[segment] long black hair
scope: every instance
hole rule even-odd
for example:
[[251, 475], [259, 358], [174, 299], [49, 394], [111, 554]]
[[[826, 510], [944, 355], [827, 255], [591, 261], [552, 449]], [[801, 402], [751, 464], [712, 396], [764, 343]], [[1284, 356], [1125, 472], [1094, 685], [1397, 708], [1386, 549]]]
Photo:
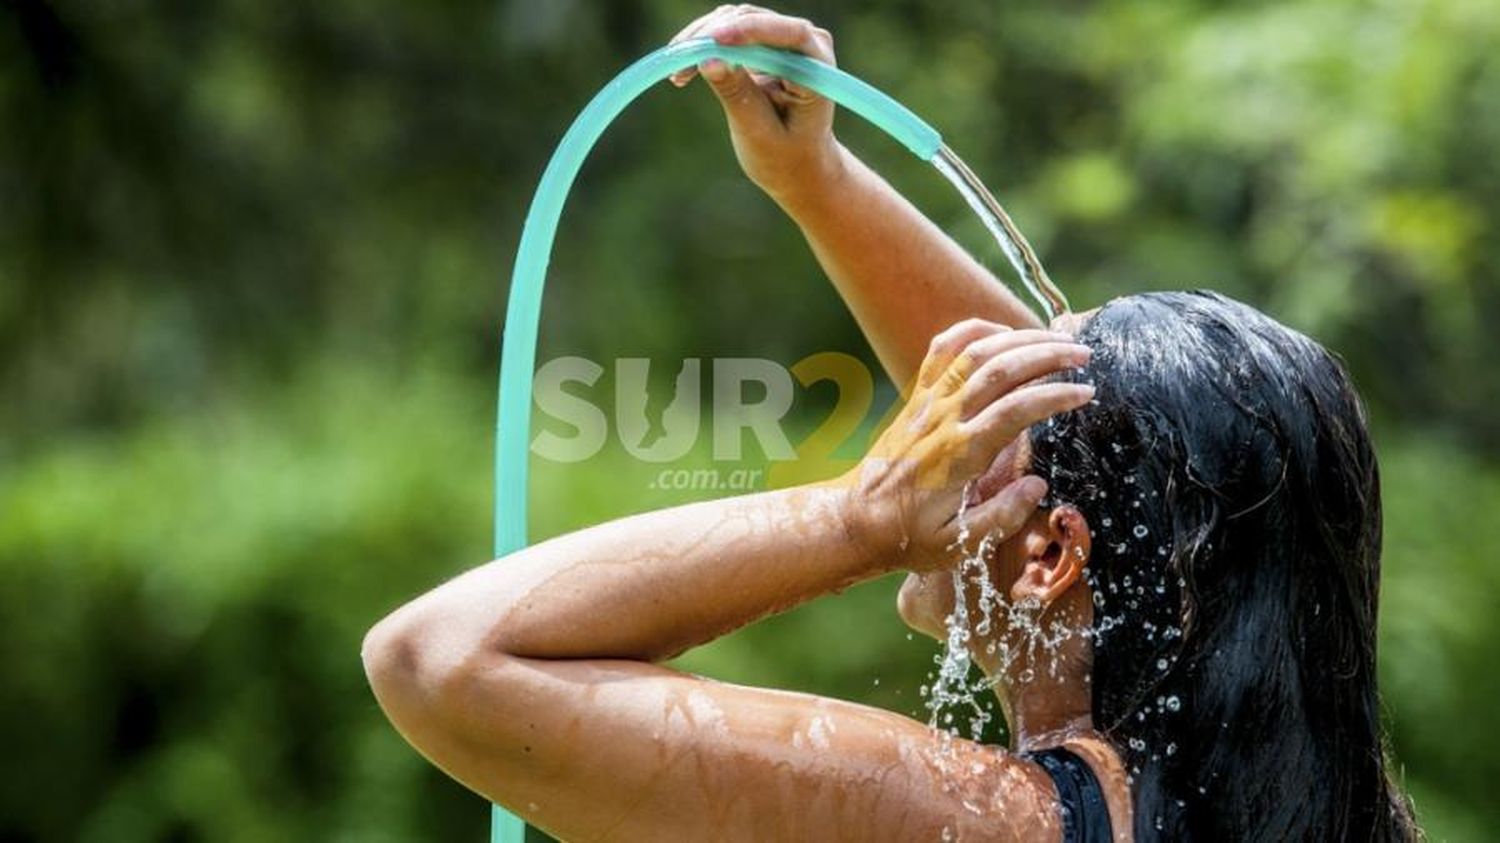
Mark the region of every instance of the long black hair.
[[1095, 604], [1092, 703], [1095, 724], [1118, 746], [1131, 777], [1137, 840], [1319, 840], [1404, 841], [1419, 838], [1406, 800], [1387, 775], [1375, 671], [1381, 520], [1377, 466], [1361, 406], [1342, 364], [1319, 344], [1237, 301], [1209, 292], [1140, 294], [1110, 302], [1088, 321], [1078, 337], [1095, 351], [1088, 367], [1068, 376], [1096, 384], [1095, 402], [1032, 428], [1033, 472], [1049, 480], [1051, 501], [1073, 503], [1086, 515], [1095, 538], [1087, 573]]

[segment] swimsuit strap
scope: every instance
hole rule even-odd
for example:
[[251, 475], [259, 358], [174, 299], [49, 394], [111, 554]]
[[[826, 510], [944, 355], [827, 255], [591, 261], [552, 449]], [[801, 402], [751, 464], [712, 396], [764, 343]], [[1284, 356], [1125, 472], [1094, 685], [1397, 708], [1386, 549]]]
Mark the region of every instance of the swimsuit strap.
[[1088, 764], [1071, 751], [1062, 747], [1055, 747], [1037, 751], [1021, 753], [1021, 757], [1037, 762], [1048, 774], [1056, 786], [1063, 823], [1063, 843], [1111, 843], [1113, 836], [1109, 812], [1099, 781]]

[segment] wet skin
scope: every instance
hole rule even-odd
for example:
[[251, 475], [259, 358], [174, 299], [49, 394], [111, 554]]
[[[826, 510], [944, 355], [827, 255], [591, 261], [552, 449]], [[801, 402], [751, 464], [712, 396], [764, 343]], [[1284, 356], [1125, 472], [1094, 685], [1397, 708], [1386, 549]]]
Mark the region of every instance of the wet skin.
[[[566, 839], [867, 840], [961, 839], [1056, 839], [1060, 826], [1053, 787], [1039, 768], [1003, 749], [957, 739], [898, 714], [825, 698], [711, 682], [655, 663], [765, 615], [896, 569], [947, 578], [959, 501], [971, 479], [999, 466], [986, 481], [997, 492], [967, 507], [972, 528], [1005, 536], [990, 567], [992, 579], [1039, 601], [1043, 613], [1086, 629], [1092, 607], [1079, 572], [1087, 561], [1088, 529], [1076, 509], [1035, 510], [1044, 484], [1019, 474], [1026, 455], [1021, 434], [1030, 424], [1090, 400], [1092, 389], [1069, 384], [1036, 384], [1036, 378], [1085, 362], [1088, 351], [1053, 334], [968, 320], [935, 339], [911, 399], [857, 469], [837, 482], [714, 501], [636, 516], [553, 539], [466, 573], [399, 609], [369, 633], [363, 657], [378, 699], [395, 726], [428, 758], [466, 785]], [[1119, 763], [1089, 721], [1086, 642], [1066, 640], [1035, 683], [1001, 682], [1000, 696], [1020, 750], [1066, 742], [1098, 770], [1122, 830], [1130, 826]], [[903, 591], [903, 610], [921, 630], [933, 629], [925, 596]], [[976, 657], [987, 670], [996, 668], [976, 635]]]
[[[995, 609], [991, 635], [981, 634], [973, 625], [980, 615], [977, 583], [967, 585], [970, 656], [992, 682], [1011, 732], [1012, 750], [1029, 751], [1062, 744], [1086, 760], [1102, 784], [1117, 837], [1131, 825], [1131, 801], [1127, 777], [1119, 756], [1107, 738], [1093, 728], [1088, 680], [1093, 650], [1083, 632], [1093, 626], [1093, 597], [1081, 574], [1091, 551], [1091, 534], [1084, 514], [1069, 505], [1046, 510], [1035, 509], [1020, 528], [1003, 536], [995, 534], [993, 551], [986, 556], [987, 577], [1013, 606], [1033, 600], [1040, 610], [1014, 616]], [[947, 639], [946, 619], [954, 612], [955, 594], [949, 570], [909, 572], [898, 595], [898, 612], [911, 628], [940, 641]], [[977, 497], [982, 498], [1026, 475], [1030, 465], [1030, 443], [1024, 434], [1005, 447], [975, 483]], [[1050, 329], [1075, 336], [1098, 308], [1077, 314], [1065, 314], [1052, 321]], [[1059, 642], [1036, 647], [1038, 629], [1052, 629], [1058, 620], [1068, 632], [1046, 636]], [[1003, 622], [1014, 617], [1027, 621], [1019, 629]], [[1016, 654], [1005, 664], [1000, 653]]]
[[[794, 218], [890, 374], [910, 400], [858, 469], [835, 482], [713, 501], [635, 516], [552, 539], [465, 573], [398, 609], [369, 631], [362, 654], [376, 698], [396, 728], [429, 760], [466, 785], [565, 840], [1058, 840], [1062, 831], [1054, 787], [1040, 768], [1001, 748], [950, 737], [906, 716], [838, 700], [721, 683], [664, 668], [658, 662], [760, 618], [870, 578], [905, 569], [919, 577], [902, 592], [901, 610], [920, 630], [941, 630], [943, 594], [959, 503], [969, 481], [984, 474], [984, 498], [966, 509], [973, 530], [1004, 534], [990, 568], [991, 579], [1083, 629], [1093, 608], [1078, 570], [1087, 563], [1088, 526], [1077, 510], [1036, 511], [1045, 484], [1026, 476], [1025, 430], [1031, 423], [1088, 401], [1087, 389], [1030, 382], [1086, 359], [1067, 332], [1045, 332], [1023, 303], [832, 137], [832, 105], [792, 85], [721, 66], [698, 68], [724, 107], [737, 155], [749, 176]], [[1064, 641], [1057, 675], [1029, 685], [1005, 680], [997, 687], [1019, 749], [1065, 742], [1090, 763], [1104, 784], [1119, 841], [1130, 840], [1128, 796], [1117, 757], [1088, 721], [1085, 641]], [[810, 24], [746, 5], [713, 10], [678, 35], [793, 49], [833, 62], [832, 37]]]
[[[710, 682], [655, 663], [767, 614], [895, 570], [938, 570], [953, 563], [954, 517], [966, 484], [1031, 423], [1090, 400], [1092, 389], [1068, 384], [1029, 384], [1047, 373], [1083, 363], [1086, 350], [1045, 331], [1013, 331], [971, 320], [937, 338], [912, 398], [857, 469], [836, 482], [713, 501], [640, 515], [552, 539], [466, 573], [408, 604], [377, 625], [366, 639], [364, 659], [376, 695], [392, 722], [427, 757], [461, 782], [566, 839], [818, 839], [885, 840], [939, 839], [945, 830], [961, 839], [1048, 839], [1057, 833], [1049, 781], [1002, 749], [957, 740], [901, 715], [830, 699]], [[1045, 485], [1023, 477], [968, 509], [974, 528], [1016, 534], [1031, 517]]]
[[[950, 577], [946, 571], [909, 574], [898, 596], [898, 609], [904, 621], [915, 630], [939, 640], [946, 638], [945, 618], [952, 612], [954, 603]], [[1030, 464], [1030, 444], [1024, 433], [998, 453], [988, 469], [975, 480], [974, 496], [982, 500], [1027, 474]], [[1023, 555], [1016, 552], [1020, 546], [1013, 540], [1000, 544], [998, 554], [992, 556], [993, 583], [1014, 583], [1022, 571]], [[1078, 313], [1066, 313], [1052, 320], [1048, 329], [1063, 335], [1075, 336], [1098, 308]], [[1009, 596], [1014, 600], [1025, 595], [1013, 591]]]

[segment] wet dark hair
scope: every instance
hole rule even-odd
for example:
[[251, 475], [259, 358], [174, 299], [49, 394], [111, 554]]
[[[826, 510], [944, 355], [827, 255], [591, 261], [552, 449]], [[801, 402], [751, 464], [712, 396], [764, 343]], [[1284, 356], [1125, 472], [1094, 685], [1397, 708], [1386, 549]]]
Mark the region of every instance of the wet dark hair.
[[1085, 514], [1094, 536], [1087, 574], [1095, 602], [1092, 690], [1094, 724], [1114, 741], [1131, 775], [1137, 840], [1324, 840], [1401, 841], [1419, 839], [1405, 796], [1389, 781], [1380, 720], [1375, 661], [1381, 522], [1377, 466], [1359, 401], [1340, 362], [1317, 343], [1239, 302], [1211, 292], [1143, 294], [1115, 300], [1092, 316], [1078, 337], [1095, 351], [1088, 367], [1067, 376], [1097, 385], [1095, 402], [1032, 428], [1033, 472], [1049, 480], [1051, 502], [1071, 502]]

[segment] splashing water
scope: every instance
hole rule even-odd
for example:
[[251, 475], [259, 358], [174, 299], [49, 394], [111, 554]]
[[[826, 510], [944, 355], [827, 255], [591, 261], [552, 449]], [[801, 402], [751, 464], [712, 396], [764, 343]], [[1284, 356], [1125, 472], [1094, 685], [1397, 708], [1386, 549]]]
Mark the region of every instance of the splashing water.
[[936, 659], [938, 666], [937, 675], [930, 686], [923, 686], [930, 726], [941, 729], [955, 737], [959, 731], [954, 710], [969, 711], [969, 731], [972, 739], [978, 740], [992, 716], [983, 703], [982, 694], [990, 687], [985, 683], [968, 681], [973, 663], [969, 645], [972, 636], [966, 582], [972, 580], [979, 589], [976, 601], [979, 616], [972, 629], [980, 635], [987, 635], [992, 627], [992, 614], [1000, 599], [990, 579], [984, 560], [994, 541], [993, 535], [985, 535], [972, 553], [968, 547], [970, 530], [966, 515], [970, 489], [966, 486], [956, 515], [960, 533], [949, 549], [959, 551], [960, 560], [951, 573], [955, 607], [945, 620], [946, 637], [943, 650]]
[[[928, 725], [958, 738], [967, 726], [968, 738], [978, 741], [993, 718], [993, 704], [988, 695], [1021, 657], [1027, 657], [1027, 665], [1013, 678], [1020, 683], [1035, 681], [1035, 667], [1042, 666], [1051, 677], [1056, 678], [1061, 661], [1058, 655], [1062, 643], [1075, 635], [1093, 635], [1093, 630], [1076, 630], [1057, 618], [1044, 627], [1040, 622], [1042, 605], [1034, 596], [1011, 602], [993, 585], [987, 560], [1002, 535], [997, 532], [987, 533], [971, 548], [972, 533], [965, 514], [970, 495], [967, 488], [956, 516], [960, 532], [950, 548], [959, 557], [950, 575], [954, 597], [954, 609], [945, 619], [945, 637], [942, 650], [934, 659], [938, 669], [930, 684], [919, 689], [929, 713]], [[985, 653], [998, 657], [993, 676], [972, 678], [974, 663], [971, 647], [975, 635], [989, 639], [984, 646]], [[996, 630], [997, 621], [1004, 626]]]
[[[994, 586], [986, 560], [1004, 535], [989, 532], [971, 547], [972, 533], [966, 517], [971, 491], [966, 488], [956, 517], [960, 533], [949, 548], [959, 556], [950, 575], [955, 600], [952, 612], [945, 618], [945, 637], [942, 650], [934, 659], [937, 669], [929, 684], [919, 689], [929, 713], [928, 724], [951, 738], [966, 736], [977, 741], [993, 718], [993, 703], [986, 697], [1005, 676], [1022, 685], [1036, 680], [1038, 667], [1055, 680], [1063, 662], [1061, 645], [1076, 636], [1096, 641], [1124, 622], [1122, 615], [1100, 616], [1092, 627], [1078, 628], [1057, 617], [1043, 624], [1041, 603], [1034, 596], [1010, 601]], [[974, 636], [990, 639], [983, 644], [985, 654], [996, 656], [993, 676], [972, 678]], [[1181, 703], [1173, 696], [1162, 708], [1176, 712]], [[952, 757], [951, 741], [945, 741], [940, 753]], [[1167, 639], [1182, 633], [1174, 627], [1163, 630]], [[1103, 597], [1092, 582], [1096, 607]], [[1013, 674], [1012, 670], [1023, 657], [1025, 666]]]

